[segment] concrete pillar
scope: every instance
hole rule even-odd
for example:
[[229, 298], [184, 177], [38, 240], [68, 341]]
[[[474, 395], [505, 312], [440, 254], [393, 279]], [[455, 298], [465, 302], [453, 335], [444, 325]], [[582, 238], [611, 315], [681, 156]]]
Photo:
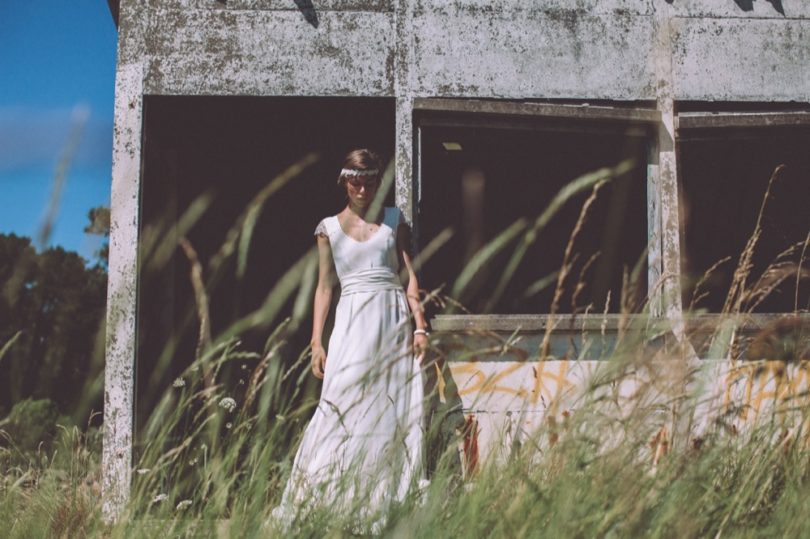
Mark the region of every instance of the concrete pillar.
[[111, 219], [107, 306], [104, 419], [102, 465], [102, 509], [105, 522], [115, 521], [129, 500], [131, 482], [135, 368], [140, 192], [143, 112], [143, 87], [144, 73], [140, 63], [117, 67], [116, 85], [111, 200]]
[[656, 36], [652, 53], [653, 66], [655, 73], [657, 107], [663, 116], [657, 134], [657, 173], [654, 178], [653, 192], [648, 195], [648, 200], [658, 201], [657, 214], [652, 207], [649, 214], [652, 219], [660, 219], [660, 225], [655, 223], [650, 230], [660, 227], [660, 243], [650, 249], [660, 249], [660, 262], [661, 274], [657, 281], [649, 284], [651, 291], [660, 296], [660, 304], [656, 306], [660, 313], [673, 320], [675, 334], [680, 338], [682, 334], [682, 309], [680, 271], [680, 235], [677, 163], [675, 149], [675, 129], [672, 34], [673, 8], [667, 4], [656, 4], [655, 13]]

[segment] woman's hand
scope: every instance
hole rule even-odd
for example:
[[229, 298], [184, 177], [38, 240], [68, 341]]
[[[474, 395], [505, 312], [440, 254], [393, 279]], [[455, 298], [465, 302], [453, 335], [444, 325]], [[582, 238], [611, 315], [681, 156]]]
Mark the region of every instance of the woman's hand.
[[311, 356], [311, 366], [314, 376], [319, 379], [323, 379], [324, 377], [325, 366], [327, 358], [326, 353], [322, 345], [313, 345]]
[[414, 335], [413, 341], [414, 355], [422, 361], [429, 346], [429, 342], [426, 335], [421, 333]]

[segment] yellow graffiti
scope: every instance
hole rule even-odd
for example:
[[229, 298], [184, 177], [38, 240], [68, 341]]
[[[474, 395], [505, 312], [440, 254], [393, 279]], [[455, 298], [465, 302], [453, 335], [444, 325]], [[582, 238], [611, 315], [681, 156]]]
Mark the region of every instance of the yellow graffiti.
[[488, 376], [473, 363], [458, 365], [450, 365], [451, 372], [454, 378], [459, 379], [464, 375], [468, 375], [470, 380], [476, 380], [459, 391], [459, 396], [463, 396], [478, 392], [479, 393], [495, 393], [500, 392], [526, 398], [527, 392], [523, 387], [515, 388], [508, 385], [500, 385], [503, 379], [525, 365], [521, 363], [513, 363], [509, 366], [500, 370], [495, 374]]
[[463, 396], [478, 393], [502, 393], [526, 399], [534, 405], [543, 397], [547, 398], [555, 407], [566, 389], [575, 385], [567, 379], [568, 361], [557, 361], [553, 363], [558, 366], [558, 371], [554, 372], [546, 368], [550, 362], [538, 361], [533, 366], [534, 382], [530, 391], [524, 383], [525, 379], [520, 381], [518, 388], [505, 382], [509, 375], [528, 365], [518, 361], [509, 364], [495, 373], [488, 375], [474, 363], [456, 364], [450, 366], [452, 376], [457, 380], [465, 380], [464, 387], [459, 389], [459, 396]]
[[[569, 361], [565, 360], [556, 362], [559, 366], [559, 371], [555, 374], [546, 370], [545, 368], [548, 362], [538, 361], [535, 368], [535, 383], [531, 402], [536, 403], [545, 390], [551, 402], [551, 412], [555, 412], [564, 390], [575, 385], [566, 378]], [[544, 384], [547, 380], [552, 382], [555, 387], [554, 393]]]
[[[725, 378], [723, 400], [723, 408], [727, 410], [737, 407], [739, 419], [746, 421], [750, 418], [755, 420], [765, 405], [771, 403], [776, 405], [789, 404], [793, 407], [807, 406], [810, 402], [810, 362], [789, 363], [785, 361], [767, 361], [739, 362], [730, 368]], [[739, 402], [735, 397], [734, 389], [742, 384], [742, 398]], [[795, 364], [794, 370], [788, 368]]]

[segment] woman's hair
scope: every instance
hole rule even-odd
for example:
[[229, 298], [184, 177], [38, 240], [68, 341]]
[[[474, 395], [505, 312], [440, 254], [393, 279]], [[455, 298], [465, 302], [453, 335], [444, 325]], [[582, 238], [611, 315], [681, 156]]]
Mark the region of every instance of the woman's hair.
[[341, 187], [344, 187], [349, 176], [346, 171], [378, 170], [377, 178], [378, 182], [382, 173], [382, 162], [380, 156], [376, 153], [368, 149], [355, 149], [347, 154], [344, 160], [343, 166], [337, 182]]

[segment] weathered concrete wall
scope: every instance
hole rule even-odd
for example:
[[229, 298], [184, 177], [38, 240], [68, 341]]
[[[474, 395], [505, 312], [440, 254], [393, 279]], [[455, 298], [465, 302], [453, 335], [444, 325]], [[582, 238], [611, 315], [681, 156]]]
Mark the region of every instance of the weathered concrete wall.
[[147, 46], [149, 53], [146, 91], [153, 94], [214, 95], [337, 95], [393, 96], [393, 17], [390, 12], [320, 11], [318, 28], [311, 27], [297, 10], [220, 10], [158, 7], [147, 11]]
[[[275, 95], [386, 95], [639, 100], [656, 99], [656, 58], [661, 41], [655, 39], [655, 17], [665, 11], [673, 17], [670, 53], [672, 57], [675, 100], [807, 100], [810, 93], [810, 8], [806, 3], [786, 0], [783, 15], [766, 1], [752, 2], [752, 11], [743, 11], [733, 0], [689, 1], [668, 4], [663, 0], [500, 1], [468, 0], [326, 0], [313, 3], [313, 11], [300, 10], [292, 0], [233, 0], [223, 3], [212, 0], [152, 0], [144, 2], [122, 1], [121, 45], [124, 57], [146, 63], [146, 93], [158, 94]], [[134, 45], [128, 39], [132, 25], [140, 26], [145, 40]], [[408, 73], [397, 85], [397, 69]]]
[[673, 77], [675, 98], [682, 100], [775, 101], [810, 100], [810, 19], [740, 18], [710, 18], [676, 17], [673, 23]]
[[648, 64], [648, 56], [653, 44], [653, 24], [645, 3], [615, 2], [585, 2], [573, 8], [568, 3], [459, 1], [455, 2], [419, 1], [414, 17], [415, 41], [413, 91], [419, 95], [519, 98], [550, 97], [624, 99], [653, 99], [653, 75]]

